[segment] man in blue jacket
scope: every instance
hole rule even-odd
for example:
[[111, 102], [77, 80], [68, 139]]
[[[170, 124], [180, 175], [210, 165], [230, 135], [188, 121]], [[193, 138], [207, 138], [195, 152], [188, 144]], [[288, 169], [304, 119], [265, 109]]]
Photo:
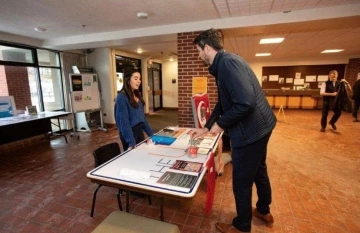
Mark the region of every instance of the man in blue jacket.
[[[262, 89], [256, 76], [250, 67], [241, 57], [234, 54], [228, 53], [222, 48], [222, 35], [220, 31], [212, 29], [203, 32], [196, 37], [194, 41], [199, 53], [199, 57], [204, 61], [205, 65], [209, 65], [209, 71], [215, 78], [218, 90], [218, 101], [211, 115], [204, 128], [192, 130], [189, 134], [194, 138], [198, 137], [207, 132], [219, 133], [226, 130], [230, 138], [231, 143], [233, 170], [233, 191], [235, 198], [237, 215], [233, 220], [232, 224], [216, 223], [216, 228], [222, 232], [230, 233], [241, 232], [251, 232], [251, 225], [252, 215], [258, 217], [271, 226], [274, 220], [270, 212], [271, 194], [271, 188], [269, 178], [267, 172], [266, 160], [267, 146], [269, 139], [276, 123], [276, 118], [263, 93]], [[257, 189], [258, 199], [254, 210], [251, 205], [252, 189], [254, 181]]]

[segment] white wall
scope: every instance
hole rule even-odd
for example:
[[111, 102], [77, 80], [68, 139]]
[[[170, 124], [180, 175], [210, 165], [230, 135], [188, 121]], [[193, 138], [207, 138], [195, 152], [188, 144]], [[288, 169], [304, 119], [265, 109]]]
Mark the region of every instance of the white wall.
[[108, 123], [113, 124], [115, 123], [113, 111], [114, 104], [113, 103], [113, 84], [111, 76], [112, 72], [112, 68], [111, 51], [109, 48], [96, 48], [94, 52], [88, 55], [88, 66], [94, 68], [98, 75], [101, 87], [101, 102], [103, 114], [103, 119], [104, 123]]
[[262, 73], [262, 69], [263, 67], [272, 66], [290, 66], [311, 65], [317, 65], [338, 64], [348, 64], [349, 60], [352, 57], [342, 56], [336, 56], [338, 57], [333, 56], [332, 58], [321, 58], [309, 60], [302, 60], [282, 61], [276, 61], [276, 60], [269, 62], [248, 62], [251, 67], [256, 75], [260, 83], [261, 83]]
[[43, 40], [18, 35], [10, 34], [4, 32], [0, 32], [0, 40], [5, 41], [22, 44], [38, 47], [42, 47], [43, 41]]
[[[103, 111], [103, 117], [104, 123], [115, 124], [114, 113], [114, 105], [117, 93], [115, 83], [116, 66], [115, 63], [115, 55], [117, 55], [141, 59], [142, 67], [142, 79], [143, 93], [147, 93], [148, 80], [147, 67], [147, 62], [148, 58], [146, 57], [128, 53], [117, 50], [112, 50], [108, 48], [97, 48], [94, 52], [88, 55], [88, 66], [94, 68], [98, 74], [101, 86], [101, 96]], [[166, 61], [165, 63], [162, 63], [162, 73], [163, 95], [163, 107], [176, 108], [178, 107], [178, 79], [177, 62]], [[143, 97], [146, 103], [145, 112], [149, 113], [148, 96], [144, 94]], [[176, 79], [176, 83], [172, 84], [172, 79]], [[161, 61], [153, 61], [156, 62], [161, 63]]]
[[[114, 50], [112, 51], [113, 55], [112, 57], [113, 61], [113, 74], [112, 78], [114, 93], [114, 100], [115, 100], [117, 93], [116, 94], [115, 79], [116, 68], [115, 61], [116, 63], [115, 56], [116, 55], [118, 55], [133, 58], [142, 60], [141, 61], [141, 69], [142, 75], [141, 79], [142, 83], [142, 93], [144, 93], [142, 96], [146, 104], [145, 107], [145, 113], [149, 113], [148, 94], [148, 75], [147, 64], [149, 57], [136, 54], [133, 54], [125, 52], [118, 50]], [[114, 122], [115, 124], [115, 119]]]
[[[166, 108], [178, 108], [178, 65], [177, 61], [169, 62], [171, 61], [166, 61], [162, 63], [162, 83], [163, 103], [163, 107]], [[176, 79], [176, 83], [172, 83], [172, 79]]]
[[[88, 63], [89, 67], [94, 67], [99, 77], [102, 92], [101, 96], [103, 111], [103, 119], [104, 123], [115, 124], [114, 111], [114, 106], [117, 93], [115, 83], [116, 66], [115, 63], [115, 55], [117, 55], [141, 59], [142, 65], [142, 71], [143, 93], [147, 93], [147, 58], [133, 54], [126, 53], [118, 50], [112, 50], [108, 48], [96, 48], [94, 52], [88, 55]], [[147, 95], [144, 95], [144, 99], [147, 104]], [[145, 112], [148, 112], [148, 108], [149, 107], [145, 108]]]

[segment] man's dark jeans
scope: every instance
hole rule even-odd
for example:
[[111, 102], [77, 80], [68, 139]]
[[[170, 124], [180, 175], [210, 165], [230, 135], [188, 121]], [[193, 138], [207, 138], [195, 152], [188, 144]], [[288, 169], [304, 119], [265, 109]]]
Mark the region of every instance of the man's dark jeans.
[[360, 104], [360, 101], [354, 100], [354, 106], [352, 115], [354, 119], [355, 119], [359, 118], [357, 116]]
[[[323, 102], [322, 111], [321, 126], [322, 128], [326, 128], [327, 123], [327, 119], [328, 113], [331, 107], [331, 101], [325, 101]], [[329, 122], [335, 124], [341, 115], [341, 109], [333, 109], [334, 114]]]
[[233, 225], [238, 229], [242, 231], [251, 231], [252, 209], [252, 205], [251, 201], [252, 195], [252, 188], [254, 181], [257, 189], [258, 200], [256, 206], [258, 211], [262, 214], [266, 214], [270, 213], [271, 193], [271, 188], [267, 170], [266, 162], [267, 146], [271, 133], [271, 132], [261, 139], [247, 146], [238, 148], [232, 148], [233, 178], [233, 190], [236, 204], [237, 216], [233, 220]]

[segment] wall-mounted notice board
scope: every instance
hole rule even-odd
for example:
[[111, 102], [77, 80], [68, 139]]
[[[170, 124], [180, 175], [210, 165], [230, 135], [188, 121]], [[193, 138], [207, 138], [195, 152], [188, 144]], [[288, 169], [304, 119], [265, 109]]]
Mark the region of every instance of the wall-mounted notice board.
[[99, 86], [99, 82], [98, 78], [96, 74], [71, 74], [69, 75], [71, 90], [71, 96], [72, 112], [79, 112], [83, 111], [96, 109], [100, 109], [100, 99]]

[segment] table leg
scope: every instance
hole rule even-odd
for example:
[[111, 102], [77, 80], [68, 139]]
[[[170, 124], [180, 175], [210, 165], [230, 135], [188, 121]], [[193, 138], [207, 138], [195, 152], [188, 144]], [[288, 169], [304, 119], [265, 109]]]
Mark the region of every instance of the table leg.
[[130, 206], [129, 201], [130, 191], [126, 191], [126, 212], [128, 212], [129, 214]]
[[57, 118], [58, 124], [60, 135], [64, 137], [66, 142], [67, 145], [68, 143], [66, 135], [64, 135], [61, 129], [61, 126], [59, 117]]
[[164, 221], [164, 199], [162, 196], [160, 199], [160, 217], [161, 221]]

